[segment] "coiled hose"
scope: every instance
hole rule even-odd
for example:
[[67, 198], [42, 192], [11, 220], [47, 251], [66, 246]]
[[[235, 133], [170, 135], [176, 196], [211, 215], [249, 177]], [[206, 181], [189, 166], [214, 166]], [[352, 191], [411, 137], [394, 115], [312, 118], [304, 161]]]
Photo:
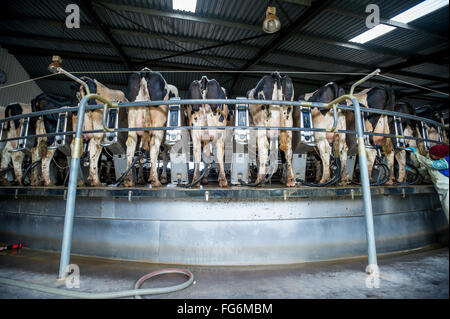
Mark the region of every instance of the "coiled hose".
[[[417, 167], [408, 162], [407, 165], [407, 171], [412, 172], [414, 175], [414, 177], [413, 181], [409, 182], [407, 181], [402, 182], [398, 182], [396, 179], [395, 182], [396, 183], [400, 185], [413, 185], [418, 183], [420, 179], [420, 174]], [[406, 176], [405, 175], [405, 179], [406, 181]]]
[[[377, 156], [376, 156], [375, 160], [375, 164], [384, 171], [384, 178], [382, 179], [378, 178], [378, 181], [373, 183], [370, 183], [370, 186], [379, 186], [384, 184], [388, 181], [390, 177], [391, 171], [387, 165], [383, 163], [381, 157]], [[361, 184], [358, 180], [354, 179], [352, 181], [354, 184], [361, 185]]]
[[123, 182], [130, 171], [135, 165], [143, 156], [143, 154], [144, 153], [140, 152], [137, 157], [133, 160], [128, 169], [117, 179], [116, 183], [112, 184], [111, 186], [117, 187], [118, 186], [123, 183]]
[[205, 162], [201, 161], [204, 163], [204, 167], [203, 171], [197, 179], [192, 181], [191, 183], [185, 185], [181, 184], [181, 182], [179, 179], [177, 186], [178, 186], [186, 188], [191, 188], [200, 182], [203, 178], [205, 176], [208, 174], [210, 169], [213, 162], [213, 161], [205, 165]]
[[334, 171], [334, 176], [328, 181], [324, 183], [319, 184], [311, 183], [301, 180], [297, 179], [296, 182], [300, 183], [303, 185], [313, 187], [323, 187], [333, 185], [339, 181], [340, 180], [340, 176], [341, 166], [340, 160], [341, 159], [332, 157], [331, 163], [333, 163], [336, 168], [332, 171]]
[[[81, 292], [57, 288], [48, 287], [41, 285], [15, 280], [4, 278], [0, 278], [0, 284], [1, 284], [39, 291], [46, 293], [68, 297], [83, 299], [102, 299], [121, 298], [135, 296], [136, 299], [143, 295], [148, 295], [168, 293], [178, 291], [189, 287], [194, 281], [194, 276], [190, 271], [181, 269], [165, 269], [152, 272], [140, 278], [135, 285], [135, 289], [113, 292], [92, 293], [88, 292]], [[145, 280], [159, 275], [173, 273], [182, 274], [188, 277], [188, 280], [181, 284], [173, 286], [157, 288], [140, 289], [140, 287]]]
[[30, 174], [31, 170], [36, 167], [40, 162], [41, 164], [41, 160], [38, 160], [34, 162], [28, 166], [23, 175], [22, 178], [21, 183], [22, 181], [22, 185], [25, 185], [25, 181], [26, 177]]

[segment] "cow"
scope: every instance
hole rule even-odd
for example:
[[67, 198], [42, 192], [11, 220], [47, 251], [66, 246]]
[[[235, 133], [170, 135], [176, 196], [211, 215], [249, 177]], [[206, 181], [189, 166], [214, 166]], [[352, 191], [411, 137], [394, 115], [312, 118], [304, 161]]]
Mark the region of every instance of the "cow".
[[[88, 141], [89, 163], [89, 174], [88, 181], [91, 186], [101, 186], [99, 175], [98, 163], [102, 150], [101, 144], [105, 133], [101, 133], [83, 133], [83, 140]], [[128, 102], [123, 91], [111, 89], [102, 84], [95, 79], [84, 76], [80, 78], [89, 86], [90, 93], [95, 93], [112, 102]], [[103, 112], [102, 108], [95, 110], [88, 110], [85, 112], [83, 124], [83, 131], [90, 130], [103, 130], [102, 118]], [[127, 114], [125, 108], [121, 107], [119, 110], [119, 127], [123, 128], [127, 127]], [[86, 95], [86, 90], [83, 85], [80, 85], [76, 94], [79, 101]], [[72, 125], [73, 131], [76, 131], [77, 120], [78, 114], [72, 114]], [[90, 99], [88, 102], [89, 105], [104, 104], [94, 99]], [[75, 139], [73, 139], [71, 145], [71, 150], [73, 153]], [[78, 185], [83, 185], [82, 179], [78, 179]]]
[[[399, 169], [397, 181], [401, 183], [405, 182], [406, 174], [406, 169], [407, 155], [406, 150], [402, 149], [395, 149], [395, 160], [397, 161]], [[403, 128], [403, 136], [408, 137], [413, 137], [420, 138], [421, 134], [418, 125], [416, 121], [404, 118], [401, 118], [401, 124]], [[414, 107], [407, 102], [397, 102], [393, 111], [410, 115], [416, 115], [416, 111]], [[414, 147], [418, 149], [420, 153], [424, 153], [424, 149], [423, 142], [413, 139], [405, 139], [405, 147]], [[395, 134], [394, 120], [390, 116], [389, 123], [389, 128], [391, 133]], [[418, 167], [419, 164], [414, 156], [410, 158], [414, 166]], [[393, 164], [390, 168], [392, 174], [394, 171], [394, 167]]]
[[[213, 129], [207, 130], [191, 129], [191, 135], [193, 148], [194, 170], [193, 181], [197, 181], [200, 176], [200, 165], [202, 154], [202, 145], [204, 154], [209, 161], [210, 151], [210, 143], [215, 143], [216, 156], [219, 169], [218, 180], [220, 188], [228, 185], [225, 173], [224, 164], [225, 130], [217, 130]], [[230, 120], [230, 110], [227, 104], [188, 104], [187, 109], [188, 121], [188, 125], [193, 127], [202, 126], [227, 126]], [[189, 85], [188, 92], [189, 99], [226, 99], [226, 92], [224, 88], [220, 86], [219, 82], [214, 79], [208, 79], [206, 75], [199, 80], [195, 80]], [[202, 183], [207, 183], [207, 176], [204, 176]]]
[[[322, 174], [319, 183], [322, 184], [326, 182], [330, 179], [330, 157], [332, 150], [335, 157], [339, 159], [341, 169], [339, 173], [340, 177], [339, 185], [346, 185], [350, 183], [349, 179], [346, 173], [346, 164], [348, 148], [346, 141], [346, 134], [342, 133], [339, 134], [331, 132], [323, 132], [315, 131], [314, 136], [322, 163]], [[311, 93], [306, 93], [299, 96], [299, 101], [303, 100], [311, 102], [329, 103], [345, 93], [343, 89], [339, 87], [336, 83], [331, 82]], [[314, 107], [311, 112], [314, 128], [331, 129], [334, 122], [334, 109], [321, 109]], [[347, 112], [342, 110], [338, 110], [336, 129], [341, 130], [346, 130], [347, 126], [346, 119]], [[298, 108], [294, 111], [294, 119], [297, 124], [299, 122], [300, 112]]]
[[[377, 86], [377, 87], [366, 89], [358, 93], [353, 94], [360, 104], [362, 111], [364, 107], [367, 107], [382, 110], [394, 111], [395, 103], [395, 96], [394, 92], [391, 88], [384, 86]], [[365, 113], [365, 117], [364, 124], [366, 132], [377, 133], [390, 134], [389, 121], [389, 116], [372, 113]], [[387, 160], [387, 167], [393, 167], [394, 159], [394, 147], [391, 138], [385, 136], [375, 135], [369, 135], [369, 139], [372, 146], [376, 147], [380, 147]], [[372, 179], [371, 175], [377, 154], [377, 150], [374, 148], [366, 148], [366, 152], [368, 160], [368, 168], [370, 179]], [[355, 130], [354, 119], [354, 112], [346, 112], [347, 129], [351, 130]], [[393, 170], [386, 184], [391, 186], [394, 182], [394, 176]], [[347, 100], [347, 105], [352, 105], [351, 101]]]
[[[282, 174], [284, 183], [289, 187], [295, 187], [295, 180], [292, 168], [292, 131], [264, 130], [257, 130], [257, 139], [258, 161], [259, 162], [258, 175], [255, 184], [262, 187], [265, 183], [261, 183], [265, 178], [267, 169], [268, 153], [271, 139], [279, 138], [279, 148], [282, 153], [286, 161], [284, 168], [286, 172]], [[292, 81], [289, 76], [283, 76], [282, 78], [278, 72], [273, 72], [272, 74], [263, 76], [256, 86], [247, 92], [247, 99], [288, 101], [293, 101], [294, 97], [294, 89]], [[293, 127], [293, 105], [282, 106], [273, 104], [274, 105], [249, 104], [250, 125], [256, 126], [279, 127]]]
[[[31, 152], [32, 154], [32, 162], [41, 161], [40, 169], [35, 169], [31, 171], [30, 182], [32, 186], [42, 185], [42, 183], [46, 186], [53, 186], [54, 182], [50, 175], [50, 164], [56, 153], [56, 149], [47, 148], [55, 142], [55, 136], [49, 136], [47, 137], [40, 137], [33, 139]], [[51, 94], [43, 93], [34, 98], [31, 102], [31, 107], [33, 112], [57, 109], [68, 106], [72, 106], [73, 100]], [[31, 133], [39, 134], [52, 133], [56, 131], [58, 119], [58, 113], [51, 114], [45, 115], [38, 117], [32, 117], [30, 121], [30, 129]], [[68, 117], [68, 125], [70, 128], [72, 118]], [[71, 141], [71, 136], [66, 136], [68, 143]], [[42, 179], [40, 178], [40, 174], [42, 174]]]
[[[12, 161], [14, 171], [15, 181], [18, 185], [23, 185], [22, 179], [23, 175], [22, 170], [22, 165], [25, 157], [25, 153], [21, 151], [15, 152], [9, 152], [9, 151], [17, 148], [18, 144], [18, 140], [10, 140], [12, 141], [7, 141], [2, 151], [0, 170], [3, 170], [8, 168], [11, 161]], [[7, 118], [13, 116], [31, 113], [31, 105], [23, 103], [10, 103], [5, 109], [5, 113], [4, 117]], [[4, 138], [12, 138], [19, 137], [22, 123], [24, 119], [18, 119], [14, 120], [8, 121], [4, 123]], [[4, 174], [3, 176], [0, 178], [4, 178]]]
[[[163, 76], [158, 72], [154, 72], [147, 68], [145, 68], [138, 72], [133, 73], [129, 78], [127, 94], [129, 101], [133, 102], [144, 101], [166, 101], [169, 97], [169, 88], [167, 83]], [[149, 151], [151, 164], [150, 173], [148, 181], [151, 183], [152, 187], [161, 187], [162, 185], [158, 177], [158, 170], [157, 163], [160, 150], [165, 135], [165, 131], [150, 131], [140, 130], [138, 131], [129, 131], [126, 143], [127, 151], [127, 170], [131, 166], [136, 149], [138, 137], [141, 137], [142, 148]], [[166, 125], [168, 113], [168, 105], [159, 105], [157, 106], [148, 106], [130, 107], [128, 111], [128, 128], [151, 127], [161, 127]], [[135, 185], [131, 171], [129, 172], [124, 181], [124, 186], [131, 187]], [[177, 94], [177, 90], [173, 89], [173, 94]]]

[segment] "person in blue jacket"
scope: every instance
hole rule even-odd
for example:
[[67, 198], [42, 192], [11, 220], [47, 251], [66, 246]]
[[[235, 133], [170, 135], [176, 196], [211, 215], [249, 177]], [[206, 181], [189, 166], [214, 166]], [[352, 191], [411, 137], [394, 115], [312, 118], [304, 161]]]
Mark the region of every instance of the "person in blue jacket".
[[440, 199], [447, 221], [449, 220], [449, 145], [435, 145], [429, 149], [430, 158], [420, 155], [414, 147], [407, 148], [412, 151], [414, 155], [423, 167], [418, 169], [421, 174], [425, 173], [429, 174]]

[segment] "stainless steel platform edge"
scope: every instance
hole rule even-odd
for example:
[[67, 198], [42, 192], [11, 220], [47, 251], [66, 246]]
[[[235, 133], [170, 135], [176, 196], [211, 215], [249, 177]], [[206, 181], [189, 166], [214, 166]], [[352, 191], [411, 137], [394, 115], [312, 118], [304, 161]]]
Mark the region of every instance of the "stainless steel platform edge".
[[[207, 186], [207, 187], [187, 189], [188, 188], [172, 187], [151, 188], [147, 187], [125, 188], [101, 187], [79, 187], [77, 191], [77, 197], [100, 197], [131, 198], [135, 199], [140, 198], [176, 198], [205, 199], [209, 200], [214, 199], [269, 199], [282, 199], [286, 200], [290, 198], [338, 197], [362, 197], [361, 186], [333, 187], [316, 187], [318, 188], [304, 187], [289, 188], [277, 187], [252, 188], [246, 187], [230, 187], [224, 188]], [[17, 198], [23, 196], [66, 196], [67, 187], [8, 187], [2, 186], [0, 189], [0, 197], [10, 197]], [[434, 193], [435, 191], [432, 185], [397, 185], [393, 186], [381, 186], [371, 187], [371, 193], [373, 196], [380, 195], [398, 195]]]

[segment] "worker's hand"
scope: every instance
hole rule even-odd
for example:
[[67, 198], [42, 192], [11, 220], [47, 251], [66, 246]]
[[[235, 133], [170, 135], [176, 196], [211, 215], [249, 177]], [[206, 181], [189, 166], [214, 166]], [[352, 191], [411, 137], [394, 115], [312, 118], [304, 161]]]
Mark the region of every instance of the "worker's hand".
[[406, 150], [408, 150], [414, 153], [418, 152], [417, 151], [417, 149], [413, 147], [407, 147]]

